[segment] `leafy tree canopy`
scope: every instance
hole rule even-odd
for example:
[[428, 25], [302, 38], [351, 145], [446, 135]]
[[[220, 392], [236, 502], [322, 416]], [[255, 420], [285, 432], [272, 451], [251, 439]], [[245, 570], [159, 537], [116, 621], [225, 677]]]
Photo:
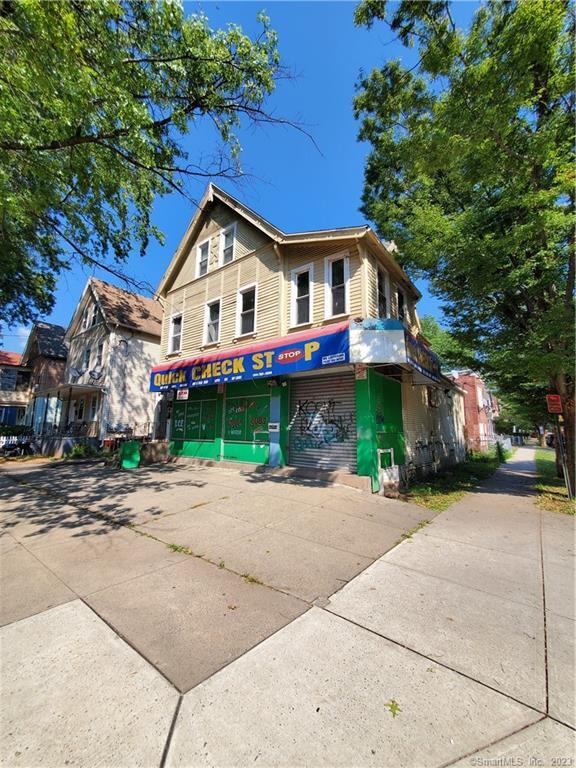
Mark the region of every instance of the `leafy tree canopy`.
[[[168, 0], [58, 0], [0, 0], [0, 320], [19, 323], [51, 310], [56, 279], [72, 258], [104, 267], [117, 275], [133, 246], [144, 252], [151, 236], [161, 240], [161, 233], [151, 225], [150, 214], [154, 198], [174, 190], [184, 190], [186, 178], [239, 174], [239, 144], [235, 133], [243, 121], [274, 121], [262, 106], [272, 91], [280, 68], [275, 34], [261, 14], [262, 32], [256, 40], [248, 37], [235, 25], [214, 32], [203, 14], [185, 17], [181, 4]], [[183, 147], [183, 137], [201, 121], [209, 121], [217, 129], [218, 145], [210, 157], [198, 147], [190, 158]]]
[[480, 5], [467, 33], [455, 26], [448, 0], [406, 0], [394, 5], [375, 0], [363, 0], [355, 11], [357, 24], [385, 23], [406, 46], [415, 47], [419, 62], [409, 70], [394, 60], [360, 78], [354, 111], [361, 124], [359, 137], [372, 145], [365, 169], [363, 211], [375, 224], [382, 237], [397, 241], [404, 264], [411, 273], [428, 277], [435, 292], [442, 298], [451, 329], [460, 343], [477, 351], [483, 373], [498, 383], [512, 373], [519, 386], [544, 386], [563, 395], [570, 454], [573, 450], [574, 386], [574, 197], [573, 174], [574, 74], [574, 7], [566, 0], [500, 0]]
[[449, 331], [442, 327], [432, 315], [425, 315], [420, 319], [422, 334], [429, 341], [433, 350], [440, 358], [441, 366], [445, 371], [462, 367], [474, 367], [478, 364], [473, 351], [465, 349], [454, 337]]

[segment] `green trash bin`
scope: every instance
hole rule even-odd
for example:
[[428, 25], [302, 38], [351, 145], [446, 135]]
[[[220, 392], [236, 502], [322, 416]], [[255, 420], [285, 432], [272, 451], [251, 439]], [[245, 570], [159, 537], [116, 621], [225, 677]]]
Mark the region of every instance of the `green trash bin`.
[[137, 468], [140, 463], [140, 442], [131, 440], [133, 441], [127, 441], [122, 444], [121, 451], [121, 467], [124, 469], [130, 469]]

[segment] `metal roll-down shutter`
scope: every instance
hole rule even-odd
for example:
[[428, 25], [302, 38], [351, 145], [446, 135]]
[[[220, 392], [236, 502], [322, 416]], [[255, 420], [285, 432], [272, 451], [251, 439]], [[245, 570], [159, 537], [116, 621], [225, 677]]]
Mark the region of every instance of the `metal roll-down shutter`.
[[292, 466], [331, 470], [336, 469], [356, 472], [356, 451], [355, 382], [353, 372], [347, 371], [336, 375], [324, 375], [300, 379], [292, 379], [290, 397], [289, 462]]

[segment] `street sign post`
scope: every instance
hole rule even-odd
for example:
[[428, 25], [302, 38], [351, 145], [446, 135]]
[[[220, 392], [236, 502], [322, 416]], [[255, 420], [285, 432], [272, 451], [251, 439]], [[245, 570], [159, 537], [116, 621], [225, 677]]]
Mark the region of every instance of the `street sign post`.
[[569, 499], [572, 500], [574, 495], [571, 486], [568, 468], [566, 452], [564, 442], [564, 436], [561, 427], [563, 408], [561, 396], [556, 394], [550, 394], [546, 396], [548, 414], [558, 414], [558, 420], [555, 426], [556, 442], [560, 455], [565, 484], [567, 489]]
[[547, 407], [548, 412], [554, 414], [562, 414], [563, 410], [562, 405], [562, 401], [560, 395], [554, 394], [549, 394], [551, 395], [546, 395]]

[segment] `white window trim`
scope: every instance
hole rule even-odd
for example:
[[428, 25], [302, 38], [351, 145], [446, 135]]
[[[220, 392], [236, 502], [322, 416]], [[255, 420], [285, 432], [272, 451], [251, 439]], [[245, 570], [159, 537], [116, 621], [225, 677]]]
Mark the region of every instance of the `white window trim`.
[[[184, 322], [183, 318], [184, 316], [182, 311], [178, 311], [170, 315], [169, 320], [168, 338], [167, 353], [168, 355], [177, 354], [181, 352], [182, 348], [182, 340], [183, 336]], [[182, 318], [180, 333], [180, 344], [178, 349], [172, 350], [173, 330], [173, 320], [178, 317]]]
[[[377, 269], [378, 273], [383, 273], [385, 282], [386, 315], [386, 319], [391, 318], [391, 289], [390, 276], [388, 271], [383, 267], [377, 264]], [[378, 303], [378, 281], [376, 285], [377, 297], [377, 312], [379, 312]]]
[[225, 266], [223, 261], [224, 255], [224, 251], [225, 239], [226, 235], [231, 231], [233, 232], [232, 259], [229, 263], [231, 263], [235, 260], [236, 256], [236, 232], [237, 226], [236, 222], [221, 230], [219, 238], [219, 254], [218, 263], [219, 267]]
[[[236, 309], [236, 329], [235, 338], [240, 338], [244, 336], [251, 336], [257, 334], [257, 321], [258, 299], [258, 288], [256, 283], [252, 283], [241, 287], [237, 292]], [[254, 308], [254, 329], [246, 333], [241, 333], [242, 294], [252, 289], [254, 289], [255, 293]]]
[[201, 249], [203, 245], [208, 244], [208, 251], [207, 270], [205, 274], [208, 274], [209, 270], [210, 263], [211, 247], [211, 239], [210, 237], [198, 243], [196, 247], [196, 278], [202, 277], [205, 275], [200, 275]]
[[[211, 346], [220, 343], [222, 324], [222, 296], [219, 297], [215, 297], [206, 302], [205, 306], [203, 336], [203, 346]], [[216, 303], [219, 303], [219, 313], [218, 338], [214, 341], [208, 341], [207, 335], [209, 316], [209, 307]]]
[[[350, 311], [350, 285], [349, 262], [349, 256], [348, 252], [342, 252], [326, 257], [324, 261], [325, 300], [324, 305], [324, 319], [330, 319], [336, 317], [343, 317], [349, 315]], [[330, 311], [332, 308], [332, 295], [330, 278], [331, 274], [331, 266], [332, 262], [344, 259], [344, 274], [345, 296], [345, 312], [336, 314]]]
[[[314, 299], [313, 301], [314, 285], [314, 263], [311, 262], [291, 270], [291, 279], [290, 284], [291, 288], [290, 305], [290, 327], [293, 328], [310, 325], [313, 321]], [[296, 302], [297, 294], [297, 276], [305, 272], [309, 272], [309, 284], [310, 288], [309, 293], [309, 320], [305, 323], [297, 324], [297, 306]]]

